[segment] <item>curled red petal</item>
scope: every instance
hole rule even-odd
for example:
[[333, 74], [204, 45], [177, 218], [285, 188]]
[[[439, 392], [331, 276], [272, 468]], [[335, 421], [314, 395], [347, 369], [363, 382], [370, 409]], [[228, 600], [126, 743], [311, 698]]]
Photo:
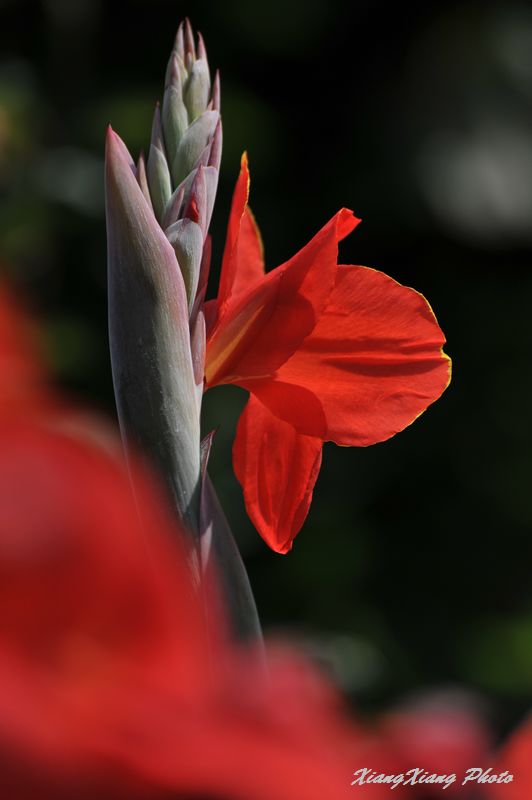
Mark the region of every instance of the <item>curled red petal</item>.
[[234, 295], [247, 288], [255, 281], [263, 277], [265, 269], [264, 258], [264, 249], [261, 235], [255, 218], [250, 208], [246, 207], [241, 219], [240, 234], [236, 256], [237, 262], [235, 280], [233, 286]]
[[[345, 445], [366, 446], [388, 439], [414, 421], [447, 387], [450, 377], [450, 360], [442, 351], [445, 338], [427, 301], [417, 291], [401, 285], [382, 273], [365, 267], [341, 266], [338, 270], [336, 284], [327, 308], [313, 331], [300, 348], [278, 371], [273, 380], [251, 380], [242, 382], [244, 386], [255, 393], [272, 412], [293, 425], [302, 433]], [[302, 392], [307, 399], [302, 403]]]
[[218, 302], [222, 307], [233, 293], [235, 281], [239, 279], [237, 268], [239, 263], [237, 255], [242, 221], [248, 203], [250, 180], [247, 155], [244, 151], [241, 160], [240, 172], [234, 190], [223, 257], [218, 295]]
[[253, 214], [247, 204], [249, 194], [250, 180], [247, 156], [245, 152], [241, 160], [241, 167], [233, 195], [221, 271], [218, 297], [211, 301], [213, 324], [220, 314], [224, 313], [225, 307], [229, 300], [264, 276], [264, 249], [259, 229]]
[[247, 512], [262, 537], [273, 550], [280, 553], [286, 553], [291, 549], [293, 540], [303, 524], [311, 502], [314, 486], [321, 466], [322, 442], [318, 439], [298, 434], [294, 428], [273, 415], [255, 398], [251, 396], [240, 418], [233, 450], [233, 462], [236, 476], [242, 486]]

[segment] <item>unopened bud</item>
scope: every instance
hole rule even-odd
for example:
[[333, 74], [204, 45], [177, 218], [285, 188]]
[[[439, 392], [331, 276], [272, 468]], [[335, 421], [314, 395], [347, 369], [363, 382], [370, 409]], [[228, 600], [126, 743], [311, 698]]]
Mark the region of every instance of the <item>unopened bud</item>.
[[182, 87], [186, 81], [187, 77], [186, 69], [182, 60], [175, 50], [173, 50], [168, 63], [165, 78], [165, 87], [172, 85], [176, 87]]
[[197, 290], [203, 250], [204, 237], [200, 225], [190, 219], [186, 218], [176, 222], [166, 229], [165, 233], [176, 254], [177, 260], [183, 276], [187, 296], [189, 311], [191, 310]]
[[188, 18], [185, 21], [184, 30], [185, 63], [188, 69], [187, 60], [190, 63], [194, 61], [196, 56], [195, 49], [194, 36], [193, 32], [192, 27]]
[[193, 121], [205, 111], [209, 102], [210, 90], [210, 78], [208, 66], [206, 61], [202, 59], [198, 59], [193, 63], [185, 90], [184, 97], [185, 103], [189, 113], [190, 120]]
[[137, 169], [137, 179], [142, 192], [150, 208], [154, 209], [153, 208], [148, 184], [145, 160], [143, 153], [141, 153], [138, 160]]
[[157, 106], [155, 111], [152, 130], [152, 138], [149, 152], [147, 168], [147, 176], [151, 199], [154, 211], [158, 220], [163, 218], [168, 202], [172, 194], [172, 186], [170, 174], [164, 150], [159, 107]]
[[189, 125], [189, 119], [187, 110], [180, 90], [171, 84], [165, 89], [163, 101], [162, 114], [162, 126], [166, 148], [169, 153], [176, 152], [183, 137]]
[[204, 111], [192, 124], [185, 133], [180, 143], [172, 164], [172, 175], [175, 185], [179, 184], [197, 165], [198, 160], [213, 136], [219, 119], [219, 113], [215, 111]]

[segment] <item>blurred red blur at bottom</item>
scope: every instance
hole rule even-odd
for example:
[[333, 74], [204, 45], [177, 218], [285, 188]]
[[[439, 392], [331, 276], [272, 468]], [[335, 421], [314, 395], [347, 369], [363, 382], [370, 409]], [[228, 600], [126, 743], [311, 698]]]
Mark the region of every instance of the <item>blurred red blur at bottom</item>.
[[[391, 778], [416, 767], [433, 774], [461, 773], [469, 767], [492, 764], [484, 726], [472, 712], [449, 713], [427, 707], [397, 710], [369, 728], [351, 720], [338, 693], [315, 668], [285, 649], [270, 649], [266, 671], [252, 647], [238, 648], [226, 639], [222, 609], [210, 609], [211, 623], [207, 633], [201, 597], [189, 569], [184, 535], [166, 508], [165, 499], [143, 464], [134, 465], [136, 491], [134, 496], [117, 437], [101, 420], [74, 408], [47, 386], [44, 370], [36, 357], [28, 324], [4, 289], [0, 297], [0, 796], [8, 800], [111, 800], [155, 798], [190, 800], [330, 800], [349, 796], [376, 800], [390, 796]], [[499, 756], [505, 769], [515, 769], [517, 781], [509, 785], [461, 786], [459, 780], [449, 786], [448, 796], [526, 800], [532, 781], [530, 770], [530, 729], [524, 729], [517, 744]], [[427, 783], [411, 786], [398, 784], [394, 796], [424, 798], [439, 797], [443, 785]], [[363, 769], [376, 780], [357, 784], [352, 775]]]

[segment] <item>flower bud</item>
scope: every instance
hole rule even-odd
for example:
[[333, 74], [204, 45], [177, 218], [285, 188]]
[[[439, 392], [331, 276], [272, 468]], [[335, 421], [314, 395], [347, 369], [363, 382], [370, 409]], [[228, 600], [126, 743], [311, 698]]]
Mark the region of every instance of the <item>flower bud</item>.
[[183, 276], [187, 296], [189, 312], [191, 310], [197, 290], [204, 243], [204, 234], [199, 224], [190, 219], [186, 218], [179, 220], [166, 229], [165, 233], [176, 254], [177, 260]]
[[147, 176], [151, 199], [156, 216], [159, 221], [163, 218], [167, 205], [172, 193], [172, 187], [169, 169], [164, 150], [159, 107], [157, 106], [154, 115], [150, 148], [147, 167]]
[[181, 88], [173, 85], [166, 86], [164, 94], [162, 113], [162, 124], [165, 143], [169, 152], [176, 152], [189, 124], [188, 113], [183, 101]]
[[210, 143], [215, 133], [219, 118], [219, 111], [204, 111], [192, 124], [185, 133], [180, 142], [171, 165], [172, 178], [177, 186], [196, 166], [199, 159]]
[[156, 220], [137, 183], [134, 165], [119, 137], [109, 129], [106, 154], [106, 202], [108, 239], [109, 325], [114, 388], [121, 430], [125, 443], [143, 451], [157, 468], [173, 499], [180, 517], [191, 531], [197, 529], [200, 471], [199, 443], [200, 439], [199, 414], [191, 354], [186, 290], [174, 250]]
[[210, 91], [210, 78], [208, 66], [206, 61], [202, 59], [197, 59], [193, 65], [190, 73], [184, 95], [185, 102], [191, 122], [199, 116], [206, 110], [209, 101]]

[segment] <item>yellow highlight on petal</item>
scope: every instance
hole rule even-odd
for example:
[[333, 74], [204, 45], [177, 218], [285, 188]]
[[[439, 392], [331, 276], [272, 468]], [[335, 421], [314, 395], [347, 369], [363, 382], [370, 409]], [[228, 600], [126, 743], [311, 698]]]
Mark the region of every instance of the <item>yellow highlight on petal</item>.
[[[223, 336], [217, 337], [222, 340], [218, 343], [215, 336], [207, 348], [206, 358], [205, 375], [207, 384], [211, 386], [222, 383], [232, 382], [237, 376], [226, 376], [221, 380], [217, 380], [217, 376], [222, 373], [224, 365], [228, 362], [251, 327], [262, 312], [263, 308], [261, 305], [241, 326], [232, 336], [230, 330], [224, 332]], [[229, 327], [233, 329], [236, 327], [234, 323]]]

